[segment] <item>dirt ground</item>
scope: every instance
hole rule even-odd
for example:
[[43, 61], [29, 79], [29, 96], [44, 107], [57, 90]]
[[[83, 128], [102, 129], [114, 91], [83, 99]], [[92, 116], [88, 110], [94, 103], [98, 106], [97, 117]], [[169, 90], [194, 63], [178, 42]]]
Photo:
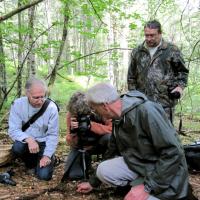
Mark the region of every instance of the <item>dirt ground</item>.
[[[29, 173], [27, 171], [24, 165], [19, 160], [10, 162], [12, 163], [6, 166], [0, 167], [0, 173], [6, 172], [8, 170], [12, 168], [14, 172], [12, 179], [18, 184], [15, 186], [5, 185], [0, 183], [0, 200], [4, 199], [13, 200], [28, 200], [32, 199], [43, 200], [123, 200], [123, 196], [118, 193], [112, 188], [106, 187], [108, 186], [103, 185], [97, 190], [87, 195], [83, 195], [76, 192], [76, 188], [77, 182], [69, 182], [61, 185], [59, 184], [64, 172], [64, 161], [68, 150], [65, 141], [58, 145], [59, 148], [56, 153], [58, 157], [59, 157], [61, 161], [60, 165], [55, 168], [52, 180], [48, 181], [41, 181]], [[192, 186], [194, 195], [200, 200], [200, 172], [194, 174], [190, 173], [190, 182]], [[7, 138], [4, 138], [4, 134], [1, 134], [0, 130], [1, 143], [5, 139], [5, 143], [7, 143]], [[199, 139], [199, 131], [197, 135]]]
[[[0, 184], [0, 200], [4, 199], [15, 200], [27, 200], [31, 199], [44, 200], [50, 200], [48, 199], [55, 200], [84, 200], [96, 200], [100, 199], [107, 200], [121, 200], [124, 198], [118, 194], [111, 188], [102, 185], [100, 189], [95, 191], [92, 193], [87, 195], [83, 195], [76, 192], [76, 188], [77, 182], [69, 182], [58, 186], [62, 177], [64, 169], [64, 156], [60, 155], [61, 161], [60, 165], [55, 168], [54, 174], [52, 180], [47, 182], [38, 180], [34, 175], [29, 174], [23, 164], [18, 160], [10, 165], [6, 166], [0, 168], [0, 173], [4, 172], [12, 167], [14, 171], [13, 179], [17, 182], [17, 186], [12, 186], [8, 185]], [[200, 200], [200, 174], [190, 174], [190, 182], [194, 190], [194, 194]]]
[[48, 181], [41, 181], [28, 172], [23, 164], [18, 160], [14, 162], [10, 165], [6, 166], [0, 168], [0, 173], [5, 172], [11, 168], [12, 168], [15, 174], [11, 177], [17, 184], [16, 186], [12, 186], [8, 185], [0, 184], [0, 200], [4, 199], [15, 200], [25, 200], [32, 199], [45, 200], [50, 199], [55, 200], [59, 200], [63, 199], [68, 200], [80, 200], [82, 199], [87, 200], [106, 199], [115, 200], [113, 199], [119, 200], [123, 198], [115, 194], [114, 190], [105, 186], [101, 186], [101, 189], [97, 190], [92, 193], [87, 195], [83, 195], [76, 192], [76, 186], [78, 182], [75, 181], [69, 182], [59, 185], [61, 179], [64, 171], [64, 158], [62, 158], [60, 165], [55, 168], [54, 174], [52, 180]]

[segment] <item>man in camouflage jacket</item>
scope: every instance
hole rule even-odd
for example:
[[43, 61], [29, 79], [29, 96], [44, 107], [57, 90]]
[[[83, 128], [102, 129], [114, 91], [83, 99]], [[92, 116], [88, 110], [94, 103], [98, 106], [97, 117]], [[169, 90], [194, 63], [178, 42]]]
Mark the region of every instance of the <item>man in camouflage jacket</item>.
[[127, 77], [128, 87], [129, 90], [133, 90], [135, 89], [145, 94], [151, 101], [157, 102], [161, 104], [165, 110], [170, 120], [173, 121], [174, 108], [177, 103], [177, 99], [181, 97], [184, 87], [186, 87], [188, 76], [189, 71], [186, 67], [180, 51], [176, 46], [163, 40], [162, 35], [161, 26], [159, 22], [155, 20], [147, 22], [144, 28], [145, 38], [143, 44], [134, 49], [131, 54], [131, 58]]

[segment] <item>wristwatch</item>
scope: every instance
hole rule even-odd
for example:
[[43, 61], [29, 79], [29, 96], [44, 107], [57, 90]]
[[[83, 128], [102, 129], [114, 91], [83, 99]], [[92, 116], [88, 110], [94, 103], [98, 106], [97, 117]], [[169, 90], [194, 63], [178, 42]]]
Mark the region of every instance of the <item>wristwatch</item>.
[[144, 184], [144, 191], [148, 193], [150, 193], [152, 190], [151, 186], [147, 185], [149, 184]]

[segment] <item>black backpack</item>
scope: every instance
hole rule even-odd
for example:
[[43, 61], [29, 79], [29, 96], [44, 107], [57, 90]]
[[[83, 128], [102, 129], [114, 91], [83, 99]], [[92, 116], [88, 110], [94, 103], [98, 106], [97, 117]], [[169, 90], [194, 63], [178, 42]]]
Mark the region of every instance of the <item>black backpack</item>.
[[188, 165], [188, 169], [194, 171], [192, 170], [199, 171], [200, 173], [200, 142], [195, 142], [195, 143], [187, 145], [184, 145], [184, 148], [186, 160]]

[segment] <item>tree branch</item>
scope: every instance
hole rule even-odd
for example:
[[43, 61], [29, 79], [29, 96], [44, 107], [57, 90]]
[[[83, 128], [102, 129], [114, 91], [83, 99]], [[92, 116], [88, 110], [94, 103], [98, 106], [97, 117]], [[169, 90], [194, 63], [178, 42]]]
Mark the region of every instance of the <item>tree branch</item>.
[[15, 85], [19, 76], [21, 73], [24, 66], [26, 60], [34, 45], [40, 36], [44, 35], [47, 31], [55, 25], [56, 24], [52, 24], [51, 26], [46, 29], [46, 30], [39, 34], [36, 38], [32, 43], [30, 46], [30, 47], [26, 55], [23, 60], [23, 62], [22, 62], [19, 70], [15, 79], [12, 84], [10, 88], [4, 96], [4, 97], [1, 103], [0, 104], [0, 110], [2, 109], [4, 102], [8, 95], [11, 91]]
[[184, 26], [183, 25], [183, 17], [185, 16], [183, 16], [186, 9], [189, 4], [190, 0], [188, 0], [183, 10], [182, 11], [180, 21], [182, 31], [185, 38], [188, 43], [189, 43], [190, 47], [191, 47], [190, 39], [187, 37]]
[[75, 59], [71, 61], [66, 64], [63, 65], [58, 68], [58, 70], [62, 69], [64, 66], [69, 65], [77, 61], [90, 56], [93, 55], [98, 54], [109, 51], [118, 50], [129, 50], [129, 51], [133, 49], [131, 48], [110, 48], [112, 49], [108, 49], [95, 52], [88, 54], [85, 55]]
[[92, 7], [95, 13], [101, 22], [103, 24], [107, 26], [108, 25], [104, 22], [102, 20], [94, 6], [91, 0], [88, 0]]
[[155, 19], [156, 16], [158, 11], [161, 6], [163, 2], [163, 0], [162, 0], [157, 7], [156, 10], [153, 15], [153, 19]]
[[187, 59], [189, 60], [188, 65], [188, 70], [190, 66], [190, 63], [192, 59], [191, 59], [196, 48], [200, 41], [199, 39], [195, 44], [192, 49], [192, 51], [189, 58]]
[[0, 17], [0, 22], [1, 22], [8, 19], [9, 18], [20, 12], [22, 12], [22, 11], [31, 7], [45, 0], [36, 0], [31, 3], [21, 6], [16, 9], [5, 15]]

